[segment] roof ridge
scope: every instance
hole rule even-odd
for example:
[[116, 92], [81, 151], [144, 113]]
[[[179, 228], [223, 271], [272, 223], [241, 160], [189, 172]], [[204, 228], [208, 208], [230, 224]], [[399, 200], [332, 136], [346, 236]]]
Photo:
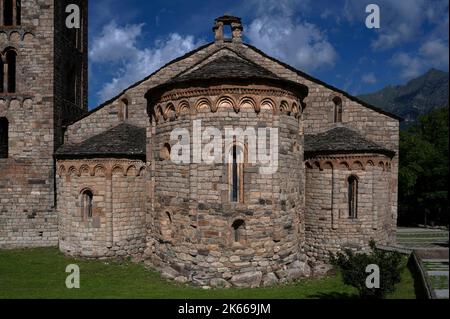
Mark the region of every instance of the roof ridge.
[[236, 52], [225, 46], [220, 48], [214, 52], [210, 55], [206, 56], [195, 63], [190, 67], [185, 70], [182, 71], [173, 77], [172, 79], [175, 78], [179, 77], [185, 74], [188, 74], [197, 69], [208, 63], [207, 61], [205, 64], [205, 61], [212, 58], [217, 54], [223, 51], [229, 51], [238, 57], [242, 59], [244, 59], [244, 57], [236, 53]]

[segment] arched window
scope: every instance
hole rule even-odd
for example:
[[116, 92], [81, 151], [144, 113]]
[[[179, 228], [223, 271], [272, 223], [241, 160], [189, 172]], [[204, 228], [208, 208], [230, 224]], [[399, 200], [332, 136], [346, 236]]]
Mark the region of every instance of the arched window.
[[84, 218], [92, 218], [93, 214], [93, 194], [91, 190], [85, 190], [82, 192], [81, 201], [81, 208], [82, 214]]
[[8, 49], [5, 54], [7, 67], [7, 92], [10, 93], [15, 93], [16, 91], [16, 69], [17, 53], [12, 49]]
[[21, 0], [3, 0], [3, 25], [6, 26], [20, 25], [21, 23]]
[[243, 202], [243, 175], [244, 153], [242, 148], [234, 144], [230, 151], [229, 157], [229, 180], [230, 202]]
[[123, 121], [127, 120], [129, 115], [128, 108], [128, 100], [126, 99], [122, 99], [120, 105], [121, 103], [121, 109], [119, 115], [120, 113]]
[[245, 221], [241, 219], [234, 221], [232, 225], [233, 238], [233, 242], [236, 243], [246, 244], [245, 243]]
[[8, 118], [2, 117], [0, 119], [0, 158], [8, 158], [8, 137], [9, 123], [7, 119]]
[[356, 176], [350, 176], [348, 179], [348, 202], [349, 214], [349, 218], [353, 218], [351, 219], [357, 218], [358, 202], [358, 180]]
[[334, 122], [337, 123], [342, 123], [342, 114], [343, 112], [342, 99], [338, 97], [336, 97], [333, 99], [334, 107]]

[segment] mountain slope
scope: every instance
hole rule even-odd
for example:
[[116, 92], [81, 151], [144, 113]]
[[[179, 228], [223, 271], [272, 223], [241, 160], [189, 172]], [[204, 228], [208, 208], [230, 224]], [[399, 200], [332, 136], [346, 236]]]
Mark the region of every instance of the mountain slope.
[[404, 127], [409, 125], [415, 123], [420, 115], [427, 114], [435, 109], [449, 106], [449, 73], [431, 68], [427, 73], [417, 78], [410, 81], [406, 85], [389, 86], [379, 91], [369, 94], [359, 96], [359, 98], [366, 102], [382, 109], [400, 116], [406, 120], [402, 125]]

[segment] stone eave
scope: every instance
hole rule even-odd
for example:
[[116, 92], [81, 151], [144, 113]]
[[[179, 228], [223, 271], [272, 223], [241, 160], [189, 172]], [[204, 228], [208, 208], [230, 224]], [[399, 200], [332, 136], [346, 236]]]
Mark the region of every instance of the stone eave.
[[110, 159], [120, 159], [139, 160], [146, 161], [146, 154], [138, 154], [116, 153], [97, 153], [75, 154], [59, 154], [55, 153], [53, 157], [57, 160], [80, 160], [105, 159], [103, 160]]
[[354, 155], [356, 156], [359, 155], [371, 156], [372, 155], [382, 155], [390, 158], [391, 160], [396, 154], [396, 152], [389, 150], [385, 149], [373, 150], [360, 150], [354, 149], [356, 150], [334, 150], [312, 151], [304, 151], [304, 159], [307, 160], [313, 159], [320, 156], [329, 156], [340, 157], [338, 156], [346, 157]]
[[[304, 98], [308, 96], [309, 92], [308, 88], [301, 84], [292, 81], [281, 79], [268, 78], [253, 76], [252, 77], [240, 78], [217, 78], [213, 77], [208, 79], [199, 79], [177, 82], [167, 82], [151, 89], [145, 94], [145, 98], [150, 101], [155, 101], [159, 99], [161, 95], [168, 91], [175, 89], [198, 88], [206, 88], [219, 85], [231, 85], [242, 86], [259, 85], [272, 86], [290, 91], [300, 98], [302, 102]], [[303, 109], [306, 105], [302, 103]]]

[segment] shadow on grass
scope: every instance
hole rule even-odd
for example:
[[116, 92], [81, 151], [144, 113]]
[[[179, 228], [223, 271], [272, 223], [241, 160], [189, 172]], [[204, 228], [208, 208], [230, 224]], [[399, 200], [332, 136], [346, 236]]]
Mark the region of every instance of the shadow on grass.
[[358, 295], [354, 294], [345, 293], [335, 292], [332, 292], [328, 293], [320, 293], [308, 296], [307, 298], [320, 299], [326, 299], [330, 300], [335, 299], [349, 299], [347, 300], [354, 299], [359, 299]]
[[416, 299], [427, 299], [426, 289], [424, 286], [423, 280], [419, 270], [416, 265], [412, 256], [410, 256], [408, 261], [407, 266], [409, 270], [410, 271], [414, 281], [414, 289], [416, 297]]

